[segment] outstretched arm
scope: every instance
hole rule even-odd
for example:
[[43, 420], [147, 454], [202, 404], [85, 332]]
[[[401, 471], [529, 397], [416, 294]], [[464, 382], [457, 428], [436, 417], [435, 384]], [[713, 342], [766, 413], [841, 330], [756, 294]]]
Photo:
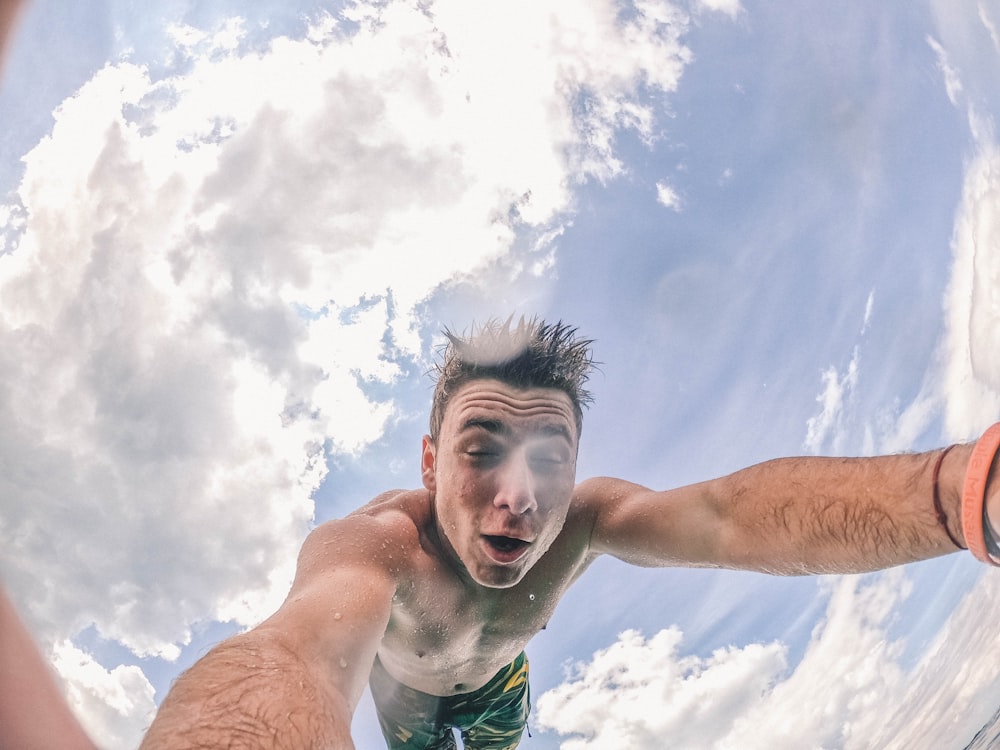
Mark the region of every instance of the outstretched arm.
[[[395, 583], [379, 553], [387, 532], [380, 523], [366, 517], [353, 517], [321, 526], [309, 536], [301, 551], [296, 578], [289, 596], [278, 612], [253, 630], [222, 643], [180, 677], [160, 707], [159, 712], [141, 746], [142, 750], [182, 750], [210, 747], [264, 748], [306, 750], [325, 748], [354, 748], [350, 735], [351, 717], [365, 686], [380, 641], [388, 621]], [[364, 543], [377, 536], [378, 544]]]
[[[941, 555], [956, 550], [955, 541], [962, 542], [961, 493], [973, 446], [959, 445], [946, 451], [867, 458], [786, 458], [762, 463], [722, 478], [661, 493], [615, 479], [593, 479], [578, 486], [578, 497], [593, 515], [592, 549], [596, 553], [608, 553], [638, 565], [683, 565], [745, 569], [781, 574], [864, 572]], [[990, 482], [989, 510], [1000, 515], [1000, 481]], [[935, 491], [942, 514], [935, 509]]]
[[0, 748], [63, 748], [67, 750], [94, 750], [94, 746], [77, 722], [67, 705], [49, 666], [38, 651], [30, 634], [21, 621], [4, 592], [0, 587]]

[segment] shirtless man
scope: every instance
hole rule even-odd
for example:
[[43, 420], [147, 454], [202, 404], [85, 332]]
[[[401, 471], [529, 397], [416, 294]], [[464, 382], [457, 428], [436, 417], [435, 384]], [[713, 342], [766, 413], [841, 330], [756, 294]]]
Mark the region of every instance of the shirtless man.
[[[422, 489], [387, 492], [347, 517], [319, 526], [304, 543], [291, 593], [276, 614], [252, 630], [220, 644], [179, 679], [163, 703], [142, 747], [147, 750], [219, 747], [260, 748], [352, 748], [350, 720], [366, 684], [370, 684], [389, 748], [455, 748], [452, 726], [460, 730], [466, 748], [497, 750], [517, 747], [529, 709], [525, 644], [546, 624], [562, 595], [599, 555], [609, 554], [642, 566], [714, 566], [789, 574], [868, 571], [948, 553], [963, 539], [962, 490], [973, 446], [955, 446], [944, 451], [863, 459], [794, 458], [771, 461], [716, 480], [659, 493], [619, 479], [599, 478], [576, 484], [576, 458], [590, 362], [589, 344], [565, 326], [523, 321], [518, 325], [490, 323], [466, 339], [451, 334], [438, 374], [429, 435], [422, 440]], [[993, 486], [988, 505], [996, 524], [1000, 510], [1000, 490]], [[983, 486], [979, 486], [979, 532], [982, 536]], [[986, 482], [992, 454], [979, 482]]]

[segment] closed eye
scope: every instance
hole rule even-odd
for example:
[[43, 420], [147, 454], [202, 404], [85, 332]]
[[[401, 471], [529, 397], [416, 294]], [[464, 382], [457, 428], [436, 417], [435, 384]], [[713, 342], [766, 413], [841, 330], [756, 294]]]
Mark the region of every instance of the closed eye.
[[494, 462], [499, 459], [500, 455], [499, 451], [491, 449], [473, 448], [463, 452], [473, 463], [482, 464]]
[[541, 455], [539, 456], [534, 456], [530, 459], [535, 463], [548, 464], [562, 464], [565, 460], [563, 457], [554, 455]]
[[540, 453], [530, 456], [530, 462], [538, 471], [555, 471], [567, 464], [568, 459], [563, 452]]

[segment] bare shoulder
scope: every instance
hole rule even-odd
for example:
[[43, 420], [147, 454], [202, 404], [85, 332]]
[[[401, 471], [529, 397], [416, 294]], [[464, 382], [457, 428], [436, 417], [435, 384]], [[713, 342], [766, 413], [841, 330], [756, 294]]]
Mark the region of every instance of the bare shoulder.
[[339, 667], [330, 671], [353, 699], [360, 694], [377, 647], [390, 617], [393, 597], [400, 584], [408, 579], [418, 558], [423, 508], [428, 505], [417, 490], [384, 493], [346, 517], [325, 522], [312, 531], [302, 545], [291, 590], [279, 610], [256, 630], [274, 637], [305, 661], [324, 665], [366, 662], [356, 673]]
[[405, 525], [411, 524], [422, 526], [430, 516], [431, 501], [429, 492], [425, 489], [415, 490], [394, 489], [382, 493], [347, 516], [345, 520], [357, 518], [372, 518], [388, 523], [399, 522]]
[[639, 485], [611, 477], [595, 477], [583, 481], [574, 488], [573, 499], [561, 537], [568, 544], [583, 545], [591, 556], [605, 552], [602, 545], [596, 543], [602, 538], [602, 529], [608, 524], [608, 520], [626, 503], [629, 498], [649, 490]]
[[393, 490], [382, 494], [343, 518], [325, 522], [312, 531], [303, 544], [299, 562], [299, 574], [304, 575], [334, 568], [361, 566], [371, 568], [398, 566], [401, 560], [400, 554], [417, 548], [430, 514], [430, 501], [426, 490]]
[[630, 499], [642, 494], [650, 492], [649, 488], [624, 480], [611, 477], [594, 477], [579, 483], [574, 490], [574, 510], [578, 513], [596, 520], [598, 516], [612, 512]]
[[291, 653], [313, 681], [344, 697], [352, 710], [364, 689], [373, 660], [391, 617], [393, 599], [400, 585], [410, 577], [419, 552], [421, 512], [421, 492], [387, 492], [344, 518], [328, 521], [313, 530], [302, 545], [292, 587], [280, 609], [253, 631], [252, 642]]
[[592, 555], [609, 554], [636, 565], [711, 565], [717, 558], [721, 527], [711, 483], [706, 482], [659, 491], [621, 479], [599, 477], [582, 482], [575, 490], [574, 501], [579, 513], [590, 525], [589, 549]]
[[647, 488], [638, 484], [614, 477], [600, 476], [585, 480], [576, 486], [575, 493], [581, 501], [599, 504], [610, 503], [623, 499], [633, 494], [651, 491]]

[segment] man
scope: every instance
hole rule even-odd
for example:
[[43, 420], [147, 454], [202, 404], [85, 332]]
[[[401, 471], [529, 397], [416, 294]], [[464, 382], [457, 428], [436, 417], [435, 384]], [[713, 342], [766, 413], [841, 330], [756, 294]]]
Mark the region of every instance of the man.
[[[455, 748], [452, 727], [460, 730], [466, 748], [498, 750], [517, 746], [530, 708], [524, 646], [548, 620], [562, 595], [598, 556], [606, 554], [643, 566], [716, 566], [788, 574], [867, 571], [951, 552], [963, 537], [961, 488], [973, 448], [965, 445], [925, 454], [858, 459], [795, 458], [768, 462], [716, 480], [660, 493], [619, 479], [599, 478], [575, 484], [576, 457], [591, 358], [588, 344], [566, 326], [524, 321], [517, 325], [490, 322], [467, 339], [451, 334], [439, 369], [428, 435], [422, 440], [422, 489], [386, 492], [347, 517], [319, 526], [304, 543], [291, 593], [278, 612], [256, 628], [219, 645], [179, 679], [167, 697], [142, 746], [147, 749], [204, 747], [351, 748], [350, 716], [369, 681], [389, 748]], [[993, 487], [988, 510], [1000, 515], [1000, 498]], [[992, 455], [984, 471], [972, 472], [984, 485]], [[983, 492], [976, 507], [982, 524]]]

